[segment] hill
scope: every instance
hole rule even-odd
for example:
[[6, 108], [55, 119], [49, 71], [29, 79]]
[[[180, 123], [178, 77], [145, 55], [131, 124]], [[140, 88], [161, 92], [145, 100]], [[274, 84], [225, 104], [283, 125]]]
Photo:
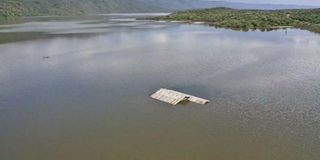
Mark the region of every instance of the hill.
[[82, 15], [100, 13], [109, 13], [120, 12], [125, 13], [132, 12], [169, 12], [179, 10], [200, 8], [219, 7], [226, 7], [240, 9], [278, 9], [307, 8], [313, 8], [309, 6], [283, 5], [257, 4], [235, 3], [219, 1], [201, 0], [0, 0], [0, 19], [11, 19], [17, 17], [26, 16], [49, 15]]
[[292, 27], [304, 29], [320, 33], [320, 9], [312, 9], [274, 10], [243, 10], [227, 8], [212, 8], [208, 9], [199, 9], [195, 10], [179, 11], [166, 16], [150, 18], [148, 19], [159, 20], [179, 20], [191, 22], [196, 21], [200, 21], [205, 22], [210, 25], [218, 27], [229, 28], [237, 30], [243, 30], [245, 31], [251, 29], [269, 30], [291, 26]]
[[0, 0], [0, 16], [2, 19], [6, 19], [14, 17], [24, 16], [45, 15], [81, 15], [95, 13], [101, 13], [124, 12], [159, 12], [164, 10], [159, 7], [155, 7], [150, 4], [143, 3], [138, 0]]

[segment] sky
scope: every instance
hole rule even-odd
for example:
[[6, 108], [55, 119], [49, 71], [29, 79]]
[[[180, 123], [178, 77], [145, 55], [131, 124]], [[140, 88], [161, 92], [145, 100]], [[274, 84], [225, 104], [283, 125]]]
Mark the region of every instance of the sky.
[[238, 2], [255, 3], [266, 3], [270, 4], [268, 3], [284, 4], [292, 4], [305, 5], [309, 5], [320, 6], [320, 0], [225, 0], [227, 1], [234, 2]]

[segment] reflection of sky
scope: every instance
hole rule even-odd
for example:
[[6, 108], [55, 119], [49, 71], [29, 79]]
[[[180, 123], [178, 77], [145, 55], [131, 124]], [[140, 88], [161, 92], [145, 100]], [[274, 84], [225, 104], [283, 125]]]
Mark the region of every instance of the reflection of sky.
[[[156, 26], [153, 22], [140, 20], [137, 21], [135, 18], [125, 14], [124, 15], [110, 14], [106, 14], [106, 15], [98, 17], [94, 20], [60, 21], [55, 20], [45, 21], [34, 21], [18, 24], [0, 25], [0, 33], [31, 32], [42, 32], [50, 34], [65, 34], [88, 33], [104, 33], [112, 31], [123, 28], [125, 29], [130, 28], [161, 28], [166, 26], [165, 24], [161, 25], [157, 24]], [[163, 15], [161, 14], [153, 14], [156, 15]], [[143, 16], [144, 14], [139, 15]]]
[[[257, 99], [265, 99], [266, 94], [276, 92], [272, 96], [282, 93], [280, 92], [301, 95], [293, 92], [304, 87], [305, 93], [300, 94], [309, 94], [315, 90], [308, 90], [308, 86], [317, 88], [319, 76], [319, 36], [305, 31], [289, 30], [289, 34], [285, 35], [283, 30], [264, 33], [258, 31], [245, 33], [220, 29], [216, 30], [207, 27], [186, 25], [179, 27], [173, 27], [169, 29], [149, 30], [132, 32], [128, 30], [118, 31], [111, 34], [80, 39], [74, 38], [60, 38], [30, 41], [23, 43], [13, 43], [1, 45], [2, 57], [7, 60], [2, 62], [1, 77], [3, 82], [9, 83], [5, 89], [9, 93], [16, 94], [17, 90], [29, 86], [24, 86], [27, 81], [38, 83], [42, 78], [47, 80], [40, 82], [50, 86], [54, 83], [58, 83], [52, 86], [61, 84], [56, 77], [49, 80], [40, 76], [48, 70], [55, 72], [55, 76], [59, 77], [71, 72], [73, 81], [78, 81], [79, 76], [91, 76], [92, 72], [106, 81], [106, 88], [110, 85], [120, 85], [120, 79], [130, 76], [130, 81], [137, 86], [148, 84], [150, 88], [157, 83], [170, 86], [179, 85], [199, 85], [217, 88], [228, 94], [236, 96], [241, 93], [246, 93], [239, 97], [262, 95]], [[28, 73], [26, 81], [21, 81], [19, 76]], [[42, 59], [43, 55], [52, 57], [47, 60]], [[288, 90], [278, 90], [281, 86]], [[22, 82], [19, 87], [12, 87]], [[109, 74], [114, 76], [108, 78]]]

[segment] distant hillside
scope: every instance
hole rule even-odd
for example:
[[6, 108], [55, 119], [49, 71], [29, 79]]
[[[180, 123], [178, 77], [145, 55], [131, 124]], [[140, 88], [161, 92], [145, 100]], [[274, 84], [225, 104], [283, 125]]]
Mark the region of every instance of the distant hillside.
[[101, 13], [124, 12], [159, 12], [164, 10], [159, 7], [155, 7], [150, 4], [143, 3], [138, 0], [0, 0], [0, 18], [7, 18], [23, 16], [38, 15], [80, 15], [94, 13]]
[[285, 9], [308, 8], [313, 8], [309, 6], [283, 5], [275, 5], [236, 3], [225, 2], [221, 1], [199, 0], [0, 0], [0, 19], [9, 19], [17, 17], [25, 16], [48, 15], [82, 15], [99, 13], [130, 12], [169, 12], [179, 10], [200, 8], [221, 7], [225, 7], [239, 9]]

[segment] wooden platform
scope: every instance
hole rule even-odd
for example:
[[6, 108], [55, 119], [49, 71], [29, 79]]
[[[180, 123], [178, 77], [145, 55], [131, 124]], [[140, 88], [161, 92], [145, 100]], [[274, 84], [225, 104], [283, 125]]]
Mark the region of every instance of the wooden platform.
[[154, 93], [151, 97], [160, 101], [174, 105], [176, 105], [182, 101], [188, 100], [189, 101], [200, 104], [206, 104], [210, 102], [211, 101], [201, 98], [186, 94], [176, 91], [163, 88], [161, 88], [161, 89]]

